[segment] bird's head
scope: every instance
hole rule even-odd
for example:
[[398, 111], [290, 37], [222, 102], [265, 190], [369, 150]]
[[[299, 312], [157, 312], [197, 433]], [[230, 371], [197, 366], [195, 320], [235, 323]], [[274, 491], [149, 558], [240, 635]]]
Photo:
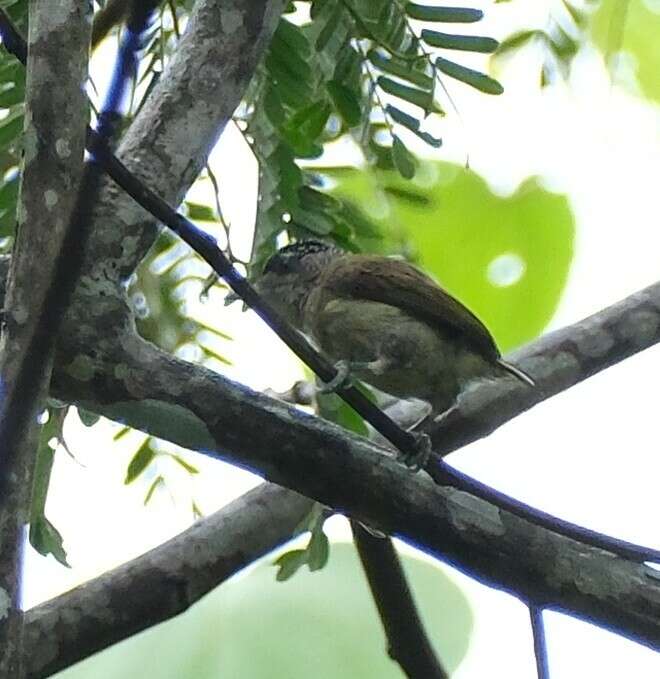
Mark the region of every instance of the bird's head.
[[265, 266], [262, 274], [255, 283], [255, 287], [261, 296], [283, 314], [293, 326], [300, 327], [302, 307], [317, 279], [327, 265], [344, 251], [331, 244], [315, 240], [302, 240], [283, 247], [270, 257]]

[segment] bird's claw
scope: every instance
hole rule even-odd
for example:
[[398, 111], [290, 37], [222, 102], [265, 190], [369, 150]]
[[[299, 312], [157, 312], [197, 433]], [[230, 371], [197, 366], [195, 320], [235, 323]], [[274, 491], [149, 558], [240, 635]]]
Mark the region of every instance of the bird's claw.
[[319, 387], [318, 391], [323, 394], [334, 393], [341, 388], [343, 388], [351, 385], [352, 379], [350, 373], [351, 366], [348, 360], [340, 360], [335, 365], [336, 373], [334, 377], [328, 382]]
[[430, 437], [426, 433], [411, 432], [416, 439], [414, 452], [410, 453], [399, 452], [398, 459], [405, 465], [414, 473], [415, 473], [426, 467], [432, 452], [432, 446]]

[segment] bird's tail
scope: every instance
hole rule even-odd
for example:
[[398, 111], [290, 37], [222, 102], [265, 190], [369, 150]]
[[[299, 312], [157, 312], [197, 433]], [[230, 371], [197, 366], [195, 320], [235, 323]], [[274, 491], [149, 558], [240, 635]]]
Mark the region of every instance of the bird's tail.
[[498, 365], [510, 374], [518, 379], [522, 382], [531, 387], [535, 386], [534, 380], [526, 373], [520, 369], [512, 365], [501, 359], [497, 361]]

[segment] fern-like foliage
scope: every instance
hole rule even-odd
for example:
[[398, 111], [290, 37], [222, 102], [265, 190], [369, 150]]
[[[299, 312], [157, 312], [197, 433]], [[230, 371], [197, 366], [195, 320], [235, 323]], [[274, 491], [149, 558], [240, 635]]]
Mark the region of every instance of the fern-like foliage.
[[[20, 162], [20, 154], [23, 128], [25, 89], [25, 69], [14, 57], [4, 50], [0, 50], [0, 253], [9, 252], [12, 244], [16, 220], [16, 211], [19, 182], [18, 166]], [[27, 28], [27, 0], [0, 0], [0, 7], [6, 11], [14, 23], [25, 33]]]
[[375, 227], [353, 208], [319, 190], [314, 174], [304, 171], [304, 161], [321, 157], [327, 145], [343, 136], [350, 137], [368, 163], [397, 169], [407, 179], [415, 174], [416, 160], [402, 139], [401, 130], [414, 134], [431, 147], [440, 147], [441, 140], [425, 128], [428, 117], [443, 115], [444, 77], [455, 79], [490, 94], [500, 94], [503, 88], [489, 76], [463, 66], [450, 56], [457, 52], [493, 53], [499, 45], [493, 38], [461, 34], [454, 26], [478, 22], [483, 12], [470, 8], [441, 7], [397, 0], [316, 0], [306, 3], [309, 17], [302, 21], [299, 14], [281, 19], [268, 53], [250, 89], [243, 118], [248, 127], [246, 135], [261, 165], [258, 219], [251, 266], [256, 272], [275, 249], [278, 236], [285, 231], [289, 237], [319, 236], [333, 239], [344, 247], [355, 248], [356, 236], [373, 233]]

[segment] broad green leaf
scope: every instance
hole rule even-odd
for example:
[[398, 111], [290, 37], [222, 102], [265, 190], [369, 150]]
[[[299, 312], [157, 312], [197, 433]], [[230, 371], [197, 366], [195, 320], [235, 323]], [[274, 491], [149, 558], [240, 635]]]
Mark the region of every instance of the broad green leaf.
[[308, 57], [311, 52], [311, 47], [306, 37], [300, 27], [285, 19], [281, 19], [277, 27], [273, 39], [280, 41], [302, 58]]
[[622, 0], [602, 0], [590, 22], [592, 39], [608, 58], [622, 51], [631, 55], [634, 59], [634, 73], [644, 94], [655, 101], [660, 101], [660, 80], [657, 75], [660, 70], [660, 8], [657, 2]]
[[[326, 46], [332, 36], [337, 30], [344, 13], [344, 10], [341, 3], [337, 3], [331, 12], [325, 24], [319, 33], [316, 41], [315, 46], [318, 51], [322, 51]], [[315, 18], [313, 14], [311, 18]]]
[[[290, 582], [275, 582], [271, 555], [255, 568], [241, 574], [211, 592], [184, 613], [94, 655], [57, 675], [57, 679], [118, 679], [141, 676], [148, 664], [150, 679], [290, 679], [401, 679], [401, 669], [387, 655], [383, 631], [354, 547], [345, 543], [334, 543], [328, 566], [313, 574], [305, 568]], [[427, 561], [403, 553], [402, 560], [432, 644], [450, 675], [455, 673], [468, 648], [473, 622], [473, 615], [466, 597], [444, 569]]]
[[[505, 352], [537, 337], [553, 316], [566, 283], [573, 254], [575, 231], [573, 217], [566, 198], [543, 189], [535, 179], [529, 179], [512, 195], [504, 197], [494, 194], [478, 175], [459, 166], [439, 162], [422, 164], [413, 182], [401, 180], [395, 172], [380, 171], [374, 176], [362, 170], [326, 170], [327, 175], [337, 182], [333, 195], [355, 202], [385, 232], [395, 236], [403, 231], [420, 257], [419, 263], [445, 287], [479, 316], [495, 336], [501, 350]], [[383, 217], [383, 195], [387, 196], [388, 217]], [[376, 241], [367, 240], [364, 246], [372, 250]]]

